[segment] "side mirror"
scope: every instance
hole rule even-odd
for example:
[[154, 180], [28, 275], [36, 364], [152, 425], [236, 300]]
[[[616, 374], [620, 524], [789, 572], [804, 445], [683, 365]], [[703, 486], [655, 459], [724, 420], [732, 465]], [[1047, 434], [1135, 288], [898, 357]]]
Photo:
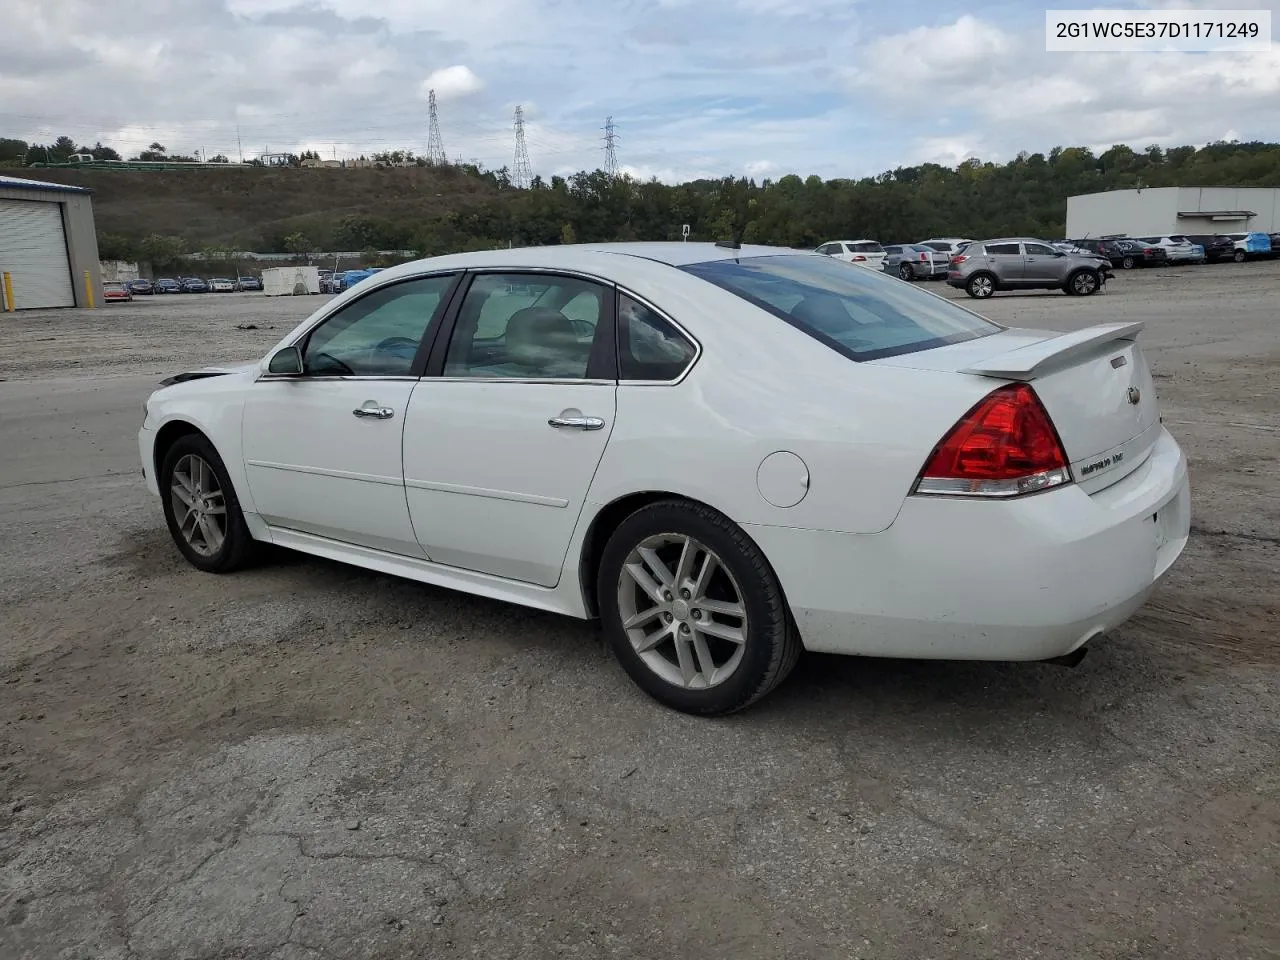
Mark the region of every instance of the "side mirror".
[[268, 372], [277, 375], [301, 375], [304, 371], [301, 350], [296, 346], [290, 346], [281, 349], [271, 357], [268, 366]]

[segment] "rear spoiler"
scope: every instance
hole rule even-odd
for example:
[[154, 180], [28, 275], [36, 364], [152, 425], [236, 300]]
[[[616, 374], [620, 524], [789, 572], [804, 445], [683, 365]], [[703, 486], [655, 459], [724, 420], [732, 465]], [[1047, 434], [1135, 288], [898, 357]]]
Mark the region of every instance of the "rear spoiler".
[[1056, 367], [1076, 357], [1091, 351], [1099, 345], [1115, 341], [1133, 341], [1145, 325], [1141, 320], [1136, 322], [1095, 325], [1082, 330], [1054, 337], [993, 356], [962, 369], [961, 373], [1024, 381], [1032, 380], [1046, 367]]

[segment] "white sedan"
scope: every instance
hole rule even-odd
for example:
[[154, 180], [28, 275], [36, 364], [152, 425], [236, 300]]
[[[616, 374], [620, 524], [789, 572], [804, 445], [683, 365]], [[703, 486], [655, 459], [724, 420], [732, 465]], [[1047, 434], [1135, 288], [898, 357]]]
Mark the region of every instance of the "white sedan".
[[749, 705], [781, 682], [803, 650], [890, 657], [1075, 662], [1087, 643], [1131, 617], [1179, 555], [1189, 535], [1190, 509], [1186, 458], [1162, 422], [1136, 323], [1110, 324], [1061, 335], [1002, 327], [930, 292], [815, 254], [776, 248], [657, 243], [560, 246], [445, 256], [389, 268], [323, 305], [256, 364], [193, 371], [170, 379], [147, 400], [139, 441], [146, 484], [160, 498], [176, 546], [194, 566], [213, 573], [234, 570], [265, 542], [411, 579], [582, 618], [599, 617], [611, 648], [637, 684], [663, 703], [696, 714], [721, 714]]

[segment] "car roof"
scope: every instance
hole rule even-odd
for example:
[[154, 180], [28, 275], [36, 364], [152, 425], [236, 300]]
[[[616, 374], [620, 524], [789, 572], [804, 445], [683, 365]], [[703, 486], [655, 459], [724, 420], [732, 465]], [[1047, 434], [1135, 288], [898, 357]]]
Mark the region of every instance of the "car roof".
[[516, 269], [523, 268], [555, 268], [587, 272], [607, 270], [620, 266], [614, 258], [633, 258], [678, 267], [707, 262], [749, 259], [777, 255], [822, 256], [811, 251], [785, 247], [743, 244], [740, 248], [719, 247], [712, 242], [625, 242], [540, 246], [479, 251], [446, 255], [414, 261], [379, 272], [379, 276], [389, 278], [420, 272], [423, 268], [454, 269], [493, 267]]

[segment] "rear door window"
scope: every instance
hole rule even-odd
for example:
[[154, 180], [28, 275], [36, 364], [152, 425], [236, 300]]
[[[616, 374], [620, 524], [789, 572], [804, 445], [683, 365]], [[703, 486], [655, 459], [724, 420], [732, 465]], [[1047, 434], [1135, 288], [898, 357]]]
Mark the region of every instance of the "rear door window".
[[1004, 328], [936, 296], [888, 277], [882, 271], [854, 270], [823, 257], [800, 255], [780, 255], [692, 264], [682, 269], [738, 296], [794, 326], [851, 359], [861, 361], [906, 354], [994, 334]]

